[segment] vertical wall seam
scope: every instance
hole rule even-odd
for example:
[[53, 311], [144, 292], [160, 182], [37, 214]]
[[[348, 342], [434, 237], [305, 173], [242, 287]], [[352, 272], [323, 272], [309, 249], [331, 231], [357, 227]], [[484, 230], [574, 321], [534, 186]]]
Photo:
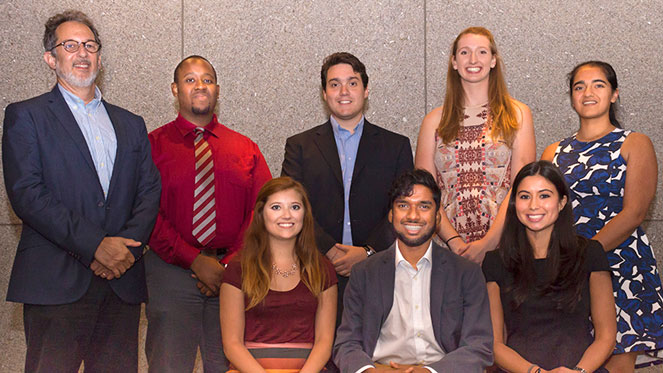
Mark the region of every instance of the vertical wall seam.
[[181, 51], [180, 62], [184, 57], [184, 9], [185, 3], [184, 5], [185, 0], [181, 0]]
[[423, 55], [424, 77], [424, 105], [422, 117], [426, 115], [428, 102], [427, 92], [428, 88], [427, 69], [427, 0], [423, 0]]

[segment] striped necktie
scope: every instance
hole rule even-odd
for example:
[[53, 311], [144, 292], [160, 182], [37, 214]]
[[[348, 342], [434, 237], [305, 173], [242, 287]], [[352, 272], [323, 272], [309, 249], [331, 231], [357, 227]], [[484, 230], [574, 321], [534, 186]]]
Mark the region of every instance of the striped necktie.
[[196, 128], [194, 131], [196, 135], [194, 143], [195, 155], [195, 167], [196, 173], [194, 191], [193, 222], [193, 235], [203, 247], [205, 246], [215, 237], [216, 229], [215, 217], [216, 219], [214, 176], [214, 167], [212, 155], [209, 145], [203, 136], [204, 132], [204, 128]]

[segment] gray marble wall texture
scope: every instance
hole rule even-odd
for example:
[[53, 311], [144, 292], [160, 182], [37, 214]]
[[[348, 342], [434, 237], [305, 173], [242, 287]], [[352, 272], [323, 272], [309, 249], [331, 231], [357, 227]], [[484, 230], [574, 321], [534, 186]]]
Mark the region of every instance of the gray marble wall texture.
[[[370, 78], [370, 100], [366, 116], [373, 122], [410, 137], [414, 148], [420, 122], [427, 112], [441, 104], [450, 43], [462, 29], [479, 24], [492, 30], [503, 58], [511, 95], [529, 105], [533, 112], [539, 156], [546, 145], [576, 131], [578, 124], [567, 97], [566, 74], [576, 63], [593, 58], [611, 62], [619, 75], [621, 94], [621, 116], [625, 127], [646, 133], [653, 139], [660, 160], [663, 156], [663, 145], [660, 112], [663, 95], [663, 64], [660, 59], [663, 42], [663, 0], [611, 0], [580, 2], [568, 0], [533, 1], [493, 0], [460, 1], [456, 0], [307, 1], [149, 0], [140, 2], [128, 0], [0, 0], [0, 121], [8, 104], [34, 96], [52, 88], [55, 78], [43, 61], [41, 41], [44, 21], [52, 14], [72, 7], [84, 11], [96, 22], [103, 42], [103, 72], [99, 80], [105, 99], [143, 116], [150, 131], [175, 118], [177, 110], [169, 88], [174, 67], [183, 57], [193, 54], [205, 55], [218, 70], [221, 93], [218, 110], [220, 120], [231, 128], [251, 137], [261, 148], [274, 175], [280, 174], [285, 138], [327, 120], [320, 96], [319, 71], [323, 57], [335, 51], [351, 51], [366, 64]], [[0, 352], [0, 372], [22, 371], [24, 348], [21, 306], [4, 302], [0, 303]], [[4, 301], [6, 286], [21, 224], [8, 205], [4, 187], [0, 187], [0, 296]], [[663, 189], [659, 178], [659, 193], [645, 224], [660, 261], [663, 256]]]

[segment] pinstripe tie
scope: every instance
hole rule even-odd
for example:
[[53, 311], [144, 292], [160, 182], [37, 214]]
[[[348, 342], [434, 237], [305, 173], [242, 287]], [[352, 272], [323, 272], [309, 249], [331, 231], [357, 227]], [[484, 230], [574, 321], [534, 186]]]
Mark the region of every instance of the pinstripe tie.
[[216, 219], [214, 176], [214, 165], [211, 150], [208, 143], [203, 137], [204, 128], [196, 128], [194, 131], [196, 135], [194, 143], [195, 155], [195, 169], [196, 171], [194, 193], [193, 220], [193, 235], [201, 245], [205, 246], [215, 237], [216, 229], [215, 217]]

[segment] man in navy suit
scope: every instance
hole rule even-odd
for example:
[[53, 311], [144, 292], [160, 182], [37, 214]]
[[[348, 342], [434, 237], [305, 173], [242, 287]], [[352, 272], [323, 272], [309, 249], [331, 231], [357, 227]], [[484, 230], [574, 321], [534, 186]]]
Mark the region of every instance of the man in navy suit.
[[392, 247], [354, 266], [345, 295], [345, 308], [334, 347], [334, 361], [342, 372], [381, 372], [385, 371], [418, 372], [481, 372], [492, 363], [492, 329], [485, 280], [479, 266], [436, 244], [432, 239], [440, 219], [440, 190], [431, 174], [424, 170], [413, 170], [396, 179], [390, 194], [391, 206], [388, 217], [398, 238]]
[[364, 64], [354, 55], [343, 51], [326, 56], [321, 69], [322, 94], [330, 114], [329, 120], [325, 123], [287, 139], [281, 176], [289, 176], [302, 183], [307, 190], [315, 219], [316, 240], [318, 247], [333, 263], [337, 272], [339, 281], [338, 323], [341, 317], [343, 292], [353, 265], [373, 254], [389, 247], [395, 239], [387, 221], [389, 187], [397, 176], [413, 167], [412, 151], [408, 138], [377, 126], [365, 119], [364, 111], [368, 97], [368, 77]]
[[147, 299], [142, 253], [157, 215], [160, 193], [160, 178], [152, 160], [143, 118], [104, 101], [95, 81], [100, 65], [101, 45], [97, 31], [85, 14], [73, 10], [52, 16], [45, 24], [44, 43], [44, 60], [57, 76], [57, 83], [53, 90], [40, 96], [7, 106], [5, 113], [2, 147], [5, 183], [12, 208], [24, 223], [10, 279], [7, 300], [24, 304], [24, 323], [27, 348], [25, 372], [76, 372], [84, 360], [86, 371], [137, 371], [139, 304]]

